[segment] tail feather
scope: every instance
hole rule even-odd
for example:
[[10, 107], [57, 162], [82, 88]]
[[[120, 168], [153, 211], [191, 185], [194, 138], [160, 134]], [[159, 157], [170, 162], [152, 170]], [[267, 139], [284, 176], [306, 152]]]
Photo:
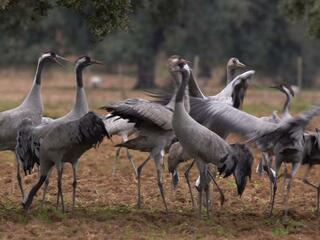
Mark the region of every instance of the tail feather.
[[236, 156], [237, 160], [236, 166], [233, 173], [236, 183], [239, 197], [243, 194], [247, 183], [248, 178], [251, 179], [252, 168], [253, 162], [253, 156], [249, 148], [245, 145], [236, 143], [231, 145], [234, 151], [234, 155]]
[[110, 137], [107, 131], [103, 122], [103, 119], [93, 112], [89, 112], [79, 120], [79, 134], [78, 139], [79, 143], [83, 143], [90, 144], [95, 147], [99, 145], [103, 140], [103, 139], [106, 135], [109, 139]]
[[32, 133], [33, 122], [29, 119], [24, 119], [18, 128], [17, 140], [17, 144], [15, 150], [18, 158], [23, 164], [23, 166], [26, 176], [28, 172], [30, 175], [33, 168], [36, 163], [39, 164], [39, 149], [40, 145], [38, 141], [33, 137]]

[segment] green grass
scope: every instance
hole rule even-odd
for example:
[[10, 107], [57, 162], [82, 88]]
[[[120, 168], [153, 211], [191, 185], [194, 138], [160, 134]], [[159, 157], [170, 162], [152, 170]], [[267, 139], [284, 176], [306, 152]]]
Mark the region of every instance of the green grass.
[[272, 231], [274, 236], [278, 236], [280, 237], [285, 236], [289, 234], [289, 229], [283, 226], [278, 226], [274, 228], [273, 229]]

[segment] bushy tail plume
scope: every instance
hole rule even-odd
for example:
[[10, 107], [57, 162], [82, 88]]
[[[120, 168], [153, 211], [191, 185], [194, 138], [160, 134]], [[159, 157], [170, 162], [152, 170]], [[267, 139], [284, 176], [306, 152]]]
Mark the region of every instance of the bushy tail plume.
[[27, 173], [31, 174], [31, 172], [35, 164], [35, 163], [39, 164], [39, 143], [33, 138], [32, 133], [33, 124], [31, 120], [29, 119], [24, 119], [18, 128], [17, 140], [17, 144], [15, 150], [18, 158], [23, 164], [23, 168], [26, 175], [27, 175]]

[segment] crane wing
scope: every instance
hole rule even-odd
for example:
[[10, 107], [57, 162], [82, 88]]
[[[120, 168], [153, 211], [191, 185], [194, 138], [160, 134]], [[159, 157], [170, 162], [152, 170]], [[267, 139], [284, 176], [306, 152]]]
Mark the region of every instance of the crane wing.
[[296, 117], [282, 121], [278, 126], [278, 127], [272, 130], [264, 132], [265, 133], [259, 133], [251, 138], [248, 142], [255, 142], [259, 141], [261, 143], [267, 147], [265, 148], [269, 148], [276, 144], [279, 140], [280, 139], [286, 137], [295, 138], [299, 137], [296, 135], [301, 135], [301, 134], [305, 128], [314, 117], [320, 114], [320, 106], [315, 106]]
[[273, 123], [266, 122], [254, 116], [230, 106], [230, 105], [208, 99], [190, 98], [190, 102], [191, 108], [190, 115], [198, 122], [203, 125], [207, 126], [214, 131], [218, 131], [216, 126], [219, 126], [220, 128], [230, 132], [236, 133], [247, 138], [251, 138], [259, 133], [264, 133], [271, 130], [275, 129], [277, 125]]
[[172, 125], [171, 123], [173, 112], [164, 106], [153, 102], [141, 99], [129, 99], [122, 101], [118, 102], [108, 105], [101, 107], [110, 112], [114, 116], [120, 116], [121, 118], [128, 119], [132, 122], [136, 122], [136, 127], [140, 128], [139, 127], [142, 123], [155, 126], [160, 128], [164, 130], [172, 130]]

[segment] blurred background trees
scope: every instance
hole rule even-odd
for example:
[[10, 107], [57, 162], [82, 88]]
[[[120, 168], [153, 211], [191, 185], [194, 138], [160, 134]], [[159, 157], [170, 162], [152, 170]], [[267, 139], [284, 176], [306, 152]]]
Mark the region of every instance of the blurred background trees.
[[[180, 54], [192, 61], [196, 55], [200, 57], [199, 74], [210, 78], [213, 68], [224, 66], [228, 58], [235, 56], [258, 72], [262, 76], [266, 76], [276, 80], [291, 83], [296, 83], [297, 60], [300, 56], [303, 61], [303, 78], [305, 86], [312, 86], [316, 82], [320, 57], [318, 40], [311, 37], [320, 38], [320, 0], [305, 1], [299, 0], [196, 0], [179, 0], [175, 1], [165, 0], [111, 0], [107, 1], [101, 0], [86, 1], [82, 0], [51, 0], [29, 1], [5, 0], [0, 4], [0, 27], [2, 34], [0, 38], [1, 66], [26, 65], [34, 63], [39, 53], [46, 49], [52, 49], [64, 55], [80, 55], [89, 53], [106, 62], [111, 70], [115, 70], [119, 64], [132, 66], [137, 76], [137, 88], [150, 88], [155, 87], [155, 71], [157, 64], [157, 57], [164, 55]], [[308, 28], [310, 35], [306, 34]]]

